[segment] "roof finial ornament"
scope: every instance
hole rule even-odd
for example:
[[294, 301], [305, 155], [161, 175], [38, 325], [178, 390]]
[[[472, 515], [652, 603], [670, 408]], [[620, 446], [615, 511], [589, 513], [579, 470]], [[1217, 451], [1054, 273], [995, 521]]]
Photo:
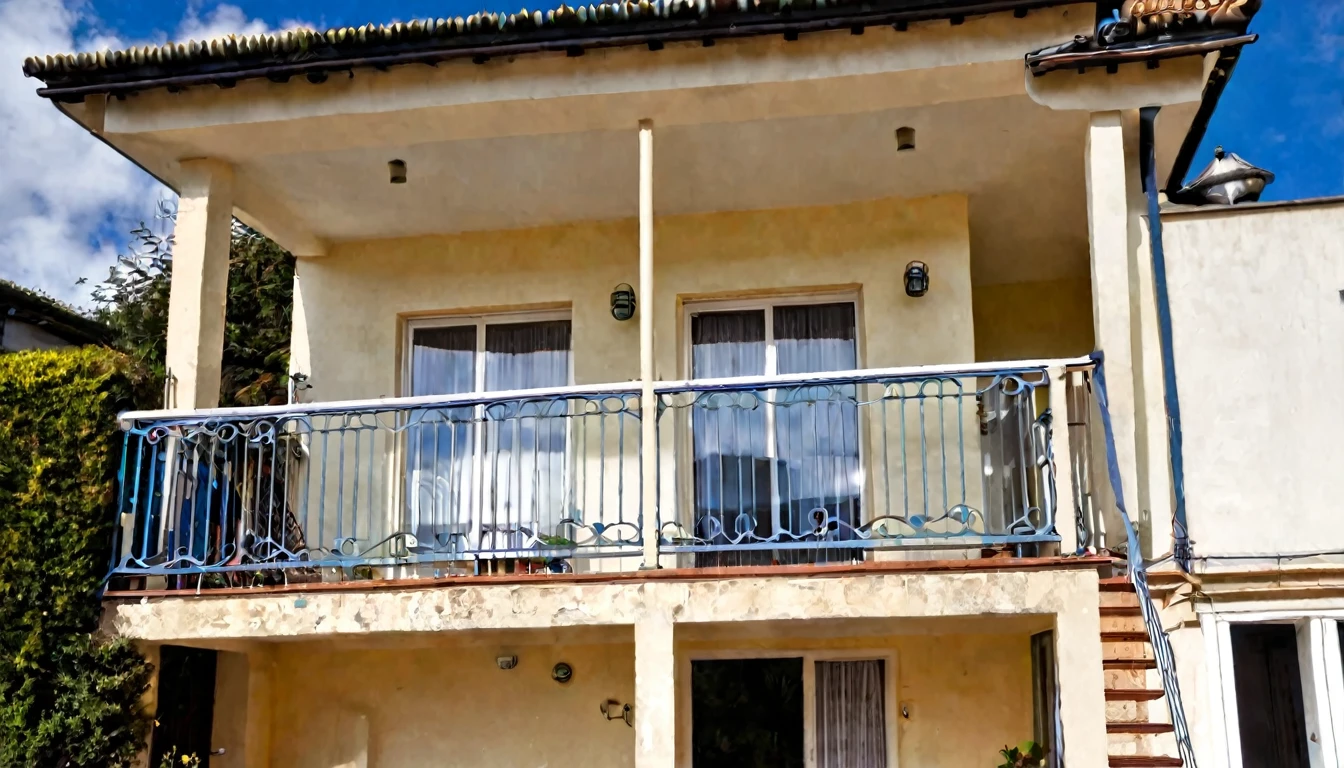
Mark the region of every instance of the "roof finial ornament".
[[1257, 202], [1266, 186], [1275, 180], [1274, 174], [1251, 164], [1236, 154], [1226, 152], [1222, 145], [1215, 148], [1213, 161], [1192, 181], [1173, 196], [1173, 201], [1188, 202], [1197, 205], [1210, 204], [1233, 205], [1243, 202]]

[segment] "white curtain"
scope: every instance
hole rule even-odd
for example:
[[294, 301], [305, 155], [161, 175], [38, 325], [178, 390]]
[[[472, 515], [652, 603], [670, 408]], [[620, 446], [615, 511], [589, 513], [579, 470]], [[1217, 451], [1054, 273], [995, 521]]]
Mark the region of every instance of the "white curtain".
[[[859, 462], [857, 410], [853, 386], [784, 388], [775, 392], [776, 406], [764, 406], [765, 392], [720, 393], [706, 397], [694, 411], [695, 505], [698, 534], [716, 543], [730, 542], [748, 530], [764, 540], [780, 531], [803, 535], [815, 529], [819, 509], [853, 527], [860, 520], [859, 500], [863, 479]], [[855, 312], [853, 302], [811, 305], [782, 305], [768, 309], [698, 313], [691, 318], [692, 376], [698, 378], [846, 371], [857, 367]], [[764, 551], [700, 558], [700, 565], [730, 565], [816, 559], [817, 554], [798, 551], [774, 553]], [[767, 451], [769, 416], [774, 415], [775, 459]], [[774, 368], [767, 366], [767, 337], [774, 337]], [[834, 553], [843, 560], [853, 554]]]
[[[720, 393], [693, 410], [695, 506], [698, 534], [720, 544], [737, 538], [741, 530], [748, 529], [763, 537], [770, 536], [771, 512], [771, 484], [766, 448], [766, 409], [738, 406], [752, 402], [750, 393]], [[766, 373], [765, 313], [761, 310], [700, 313], [692, 317], [692, 377], [713, 378], [759, 375]], [[727, 533], [711, 536], [719, 528]]]
[[[420, 542], [419, 550], [445, 549], [454, 544], [453, 538], [466, 535], [475, 485], [472, 469], [475, 434], [472, 407], [446, 409], [420, 414], [419, 422], [409, 428], [408, 438], [411, 454], [408, 458], [409, 479], [410, 528]], [[477, 332], [475, 324], [436, 328], [416, 328], [412, 339], [411, 396], [421, 396], [471, 393], [475, 389]]]
[[[777, 452], [782, 468], [780, 476], [783, 525], [793, 532], [811, 530], [815, 524], [812, 512], [822, 509], [851, 526], [859, 524], [859, 502], [863, 481], [859, 460], [858, 415], [853, 384], [829, 387], [800, 387], [777, 392], [776, 427]], [[778, 374], [848, 371], [857, 367], [854, 303], [847, 302], [821, 305], [789, 305], [774, 308], [774, 334]]]
[[[563, 400], [541, 401], [487, 406], [484, 463], [486, 501], [482, 519], [482, 547], [489, 549], [513, 549], [526, 545], [525, 528], [536, 534], [555, 535], [558, 522], [566, 517], [566, 446], [569, 403]], [[485, 332], [485, 391], [498, 391], [566, 386], [569, 382], [571, 335], [569, 320], [488, 325]]]
[[[565, 517], [567, 402], [557, 401], [455, 408], [424, 414], [420, 423], [410, 428], [410, 524], [423, 548], [447, 548], [454, 537], [465, 537], [458, 547], [508, 549], [523, 544], [520, 527], [551, 535], [555, 522]], [[476, 325], [415, 329], [412, 341], [411, 391], [413, 395], [459, 394], [475, 391], [477, 366], [483, 366], [485, 391], [496, 391], [561, 386], [569, 384], [571, 323], [560, 321], [490, 324], [485, 327], [484, 360], [478, 359]]]
[[886, 768], [887, 760], [884, 666], [883, 660], [859, 661], [818, 661], [815, 668], [817, 717], [817, 768]]

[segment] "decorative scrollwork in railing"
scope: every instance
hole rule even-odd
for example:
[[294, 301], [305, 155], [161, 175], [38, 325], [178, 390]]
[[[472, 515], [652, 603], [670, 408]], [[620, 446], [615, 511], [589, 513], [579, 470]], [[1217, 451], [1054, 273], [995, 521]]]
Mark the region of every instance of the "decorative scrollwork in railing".
[[405, 399], [353, 404], [322, 404], [202, 412], [199, 416], [129, 419], [121, 475], [121, 535], [112, 569], [113, 576], [262, 573], [262, 579], [291, 579], [326, 568], [434, 564], [474, 573], [482, 561], [521, 562], [555, 570], [569, 569], [569, 558], [637, 554], [642, 544], [639, 492], [626, 492], [639, 484], [639, 395], [629, 386]]
[[865, 549], [913, 545], [959, 547], [1053, 541], [1053, 479], [1049, 457], [1050, 421], [1034, 394], [1048, 382], [1043, 370], [1006, 370], [957, 375], [889, 375], [862, 372], [677, 383], [659, 386], [660, 503], [659, 536], [664, 549], [674, 552], [710, 553], [737, 550], [757, 551], [759, 562], [779, 559], [790, 550], [832, 550], [856, 558]]

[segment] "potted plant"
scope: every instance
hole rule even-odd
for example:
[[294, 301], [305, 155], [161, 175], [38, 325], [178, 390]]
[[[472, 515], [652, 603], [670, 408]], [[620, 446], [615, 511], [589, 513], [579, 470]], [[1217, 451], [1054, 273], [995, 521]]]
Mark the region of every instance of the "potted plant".
[[1033, 741], [1028, 740], [1015, 747], [1005, 747], [1000, 751], [1003, 761], [997, 768], [1046, 768], [1046, 757], [1044, 749], [1038, 744]]
[[[536, 557], [518, 565], [526, 568], [526, 573], [557, 572], [565, 572], [565, 562], [563, 558], [549, 557]], [[538, 536], [538, 547], [562, 549], [572, 549], [577, 546], [577, 542], [563, 536], [542, 534]]]

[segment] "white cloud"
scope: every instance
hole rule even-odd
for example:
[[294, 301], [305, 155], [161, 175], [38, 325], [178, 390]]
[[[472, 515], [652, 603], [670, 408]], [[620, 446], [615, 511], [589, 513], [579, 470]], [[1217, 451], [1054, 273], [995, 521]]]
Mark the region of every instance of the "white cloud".
[[[167, 39], [123, 41], [114, 30], [102, 29], [82, 0], [0, 0], [0, 276], [81, 306], [89, 306], [92, 284], [104, 279], [128, 238], [126, 233], [142, 220], [152, 221], [159, 198], [173, 194], [34, 93], [41, 83], [22, 74], [22, 61], [29, 55], [117, 47]], [[175, 33], [178, 39], [198, 39], [234, 33], [257, 34], [274, 31], [261, 22], [249, 19], [236, 5], [220, 4], [203, 13], [199, 2], [190, 4]], [[75, 285], [78, 278], [87, 278], [89, 284]]]
[[220, 4], [202, 17], [201, 10], [201, 3], [197, 1], [188, 3], [184, 16], [176, 31], [175, 41], [204, 40], [235, 34], [240, 36], [264, 34], [271, 32], [271, 28], [263, 21], [255, 19], [249, 20], [243, 10], [237, 6], [229, 4]]

